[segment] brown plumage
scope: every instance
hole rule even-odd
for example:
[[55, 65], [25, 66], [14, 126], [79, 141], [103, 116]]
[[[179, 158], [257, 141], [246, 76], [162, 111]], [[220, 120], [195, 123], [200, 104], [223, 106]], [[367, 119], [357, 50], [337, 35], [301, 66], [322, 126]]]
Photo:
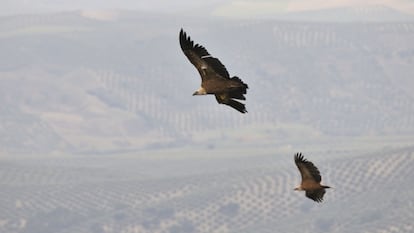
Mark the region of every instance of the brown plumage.
[[235, 76], [231, 77], [223, 64], [216, 58], [210, 55], [206, 49], [202, 46], [194, 43], [186, 33], [181, 29], [179, 36], [180, 45], [182, 50], [191, 63], [195, 66], [199, 73], [202, 81], [200, 89], [193, 93], [193, 95], [201, 95], [214, 94], [218, 103], [228, 105], [242, 113], [246, 113], [247, 111], [244, 104], [233, 99], [245, 100], [246, 89], [248, 89], [248, 85], [244, 83], [241, 79]]
[[296, 153], [294, 157], [295, 163], [299, 170], [301, 174], [302, 179], [301, 183], [299, 187], [294, 189], [300, 191], [305, 191], [305, 196], [317, 202], [323, 202], [323, 197], [325, 193], [325, 189], [330, 188], [329, 186], [322, 185], [320, 184], [321, 180], [321, 176], [319, 171], [317, 167], [311, 162], [305, 159], [301, 153]]

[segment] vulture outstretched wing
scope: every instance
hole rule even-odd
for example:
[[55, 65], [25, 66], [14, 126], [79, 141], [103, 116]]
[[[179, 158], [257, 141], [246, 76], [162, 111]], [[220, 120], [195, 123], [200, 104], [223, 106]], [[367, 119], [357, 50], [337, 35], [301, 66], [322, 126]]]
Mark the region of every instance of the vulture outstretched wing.
[[317, 183], [321, 183], [321, 176], [319, 171], [315, 165], [311, 162], [305, 159], [301, 153], [296, 153], [294, 159], [297, 166], [301, 174], [302, 179], [302, 183], [308, 181], [313, 181]]
[[218, 103], [223, 104], [230, 106], [235, 109], [242, 113], [247, 113], [247, 111], [244, 104], [230, 98], [227, 94], [216, 94], [215, 96]]
[[179, 36], [180, 45], [182, 50], [189, 60], [197, 69], [203, 79], [213, 78], [213, 77], [217, 78], [221, 78], [230, 79], [229, 73], [223, 64], [216, 58], [210, 55], [206, 49], [202, 46], [193, 42], [189, 36], [181, 28]]
[[320, 188], [320, 189], [313, 190], [309, 190], [305, 192], [306, 197], [307, 197], [317, 202], [321, 202], [323, 201], [323, 197], [325, 193], [326, 192], [324, 188]]

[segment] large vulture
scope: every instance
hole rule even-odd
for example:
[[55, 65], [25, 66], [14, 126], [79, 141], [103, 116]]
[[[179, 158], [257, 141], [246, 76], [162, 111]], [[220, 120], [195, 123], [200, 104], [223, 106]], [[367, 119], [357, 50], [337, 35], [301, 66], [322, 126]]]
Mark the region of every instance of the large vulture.
[[186, 33], [181, 29], [179, 36], [180, 45], [182, 50], [189, 60], [197, 69], [201, 77], [201, 87], [192, 95], [202, 95], [211, 94], [215, 95], [216, 99], [219, 104], [224, 104], [228, 105], [242, 113], [246, 113], [247, 111], [245, 105], [233, 99], [244, 100], [246, 99], [244, 95], [248, 86], [239, 78], [235, 76], [231, 77], [223, 64], [216, 58], [210, 55], [206, 49], [202, 46], [194, 43]]
[[329, 186], [325, 186], [320, 184], [321, 180], [320, 172], [316, 166], [311, 162], [305, 159], [301, 153], [295, 153], [294, 160], [296, 165], [301, 173], [302, 181], [299, 187], [298, 187], [293, 190], [305, 191], [305, 196], [317, 202], [323, 202], [323, 197], [325, 193], [325, 189], [330, 188]]

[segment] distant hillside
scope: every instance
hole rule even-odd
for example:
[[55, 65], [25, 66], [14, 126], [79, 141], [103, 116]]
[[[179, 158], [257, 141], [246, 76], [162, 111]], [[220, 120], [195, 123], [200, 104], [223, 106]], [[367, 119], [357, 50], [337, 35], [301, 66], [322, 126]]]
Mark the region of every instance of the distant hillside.
[[[207, 20], [169, 15], [157, 15], [127, 12], [108, 22], [83, 16], [79, 11], [52, 15], [5, 17], [0, 19], [0, 58], [2, 62], [0, 69], [0, 150], [7, 153], [20, 153], [35, 152], [108, 153], [125, 150], [187, 145], [203, 138], [212, 138], [218, 141], [235, 140], [227, 135], [227, 130], [245, 135], [259, 128], [270, 127], [266, 135], [289, 135], [288, 125], [294, 125], [307, 134], [302, 139], [312, 135], [324, 137], [347, 136], [367, 136], [414, 135], [414, 95], [411, 90], [414, 85], [412, 66], [414, 62], [414, 22], [378, 23], [309, 23], [269, 20], [243, 21]], [[241, 77], [249, 86], [246, 103], [248, 114], [243, 115], [225, 106], [218, 105], [213, 96], [197, 97], [190, 96], [200, 85], [198, 73], [181, 52], [178, 43], [178, 31], [182, 26], [196, 42], [203, 45], [223, 62], [231, 74]], [[254, 141], [262, 137], [249, 139]]]
[[335, 154], [315, 155], [304, 153], [320, 167], [324, 183], [331, 185], [332, 189], [327, 190], [323, 203], [316, 203], [305, 197], [304, 193], [292, 191], [301, 179], [293, 161], [293, 155], [279, 154], [264, 156], [257, 154], [247, 157], [201, 159], [192, 151], [185, 151], [190, 155], [185, 159], [175, 159], [167, 152], [159, 159], [155, 159], [148, 154], [144, 157], [104, 156], [53, 158], [39, 155], [34, 158], [4, 160], [0, 162], [0, 182], [2, 189], [0, 193], [0, 231], [5, 232], [76, 232], [95, 233], [108, 232], [145, 233], [242, 232], [248, 233], [287, 232], [385, 232], [411, 232], [413, 228], [413, 188], [409, 184], [413, 176], [414, 149], [410, 147], [396, 150], [375, 151], [375, 153], [353, 155]]
[[[389, 22], [414, 21], [414, 15], [409, 14], [401, 12], [392, 8], [382, 5], [366, 5], [364, 6], [341, 7], [335, 8], [331, 8], [319, 10], [304, 11], [274, 15], [273, 14], [273, 18], [288, 20], [301, 21], [329, 22]], [[270, 14], [269, 17], [272, 17]]]

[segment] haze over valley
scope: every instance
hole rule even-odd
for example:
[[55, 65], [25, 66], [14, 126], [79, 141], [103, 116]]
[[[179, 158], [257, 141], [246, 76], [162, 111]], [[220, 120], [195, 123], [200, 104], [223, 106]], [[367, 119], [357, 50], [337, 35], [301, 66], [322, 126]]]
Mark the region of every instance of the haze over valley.
[[[414, 17], [407, 12], [382, 6], [359, 8], [344, 7], [298, 12], [269, 13], [261, 17], [224, 17], [219, 15], [229, 6], [213, 2], [208, 8], [190, 7], [184, 12], [123, 10], [80, 10], [0, 16], [0, 184], [0, 232], [189, 232], [413, 232], [414, 189], [408, 185], [414, 177], [414, 78]], [[242, 114], [226, 106], [218, 104], [213, 96], [191, 96], [200, 84], [199, 74], [180, 49], [177, 35], [182, 27], [196, 43], [202, 45], [225, 65], [231, 76], [238, 76], [249, 85], [245, 102], [248, 113]], [[292, 189], [300, 182], [300, 175], [293, 161], [295, 152], [301, 152], [321, 170], [323, 182], [334, 188], [327, 191], [323, 203], [317, 204]], [[211, 15], [198, 15], [203, 9], [208, 9]]]

